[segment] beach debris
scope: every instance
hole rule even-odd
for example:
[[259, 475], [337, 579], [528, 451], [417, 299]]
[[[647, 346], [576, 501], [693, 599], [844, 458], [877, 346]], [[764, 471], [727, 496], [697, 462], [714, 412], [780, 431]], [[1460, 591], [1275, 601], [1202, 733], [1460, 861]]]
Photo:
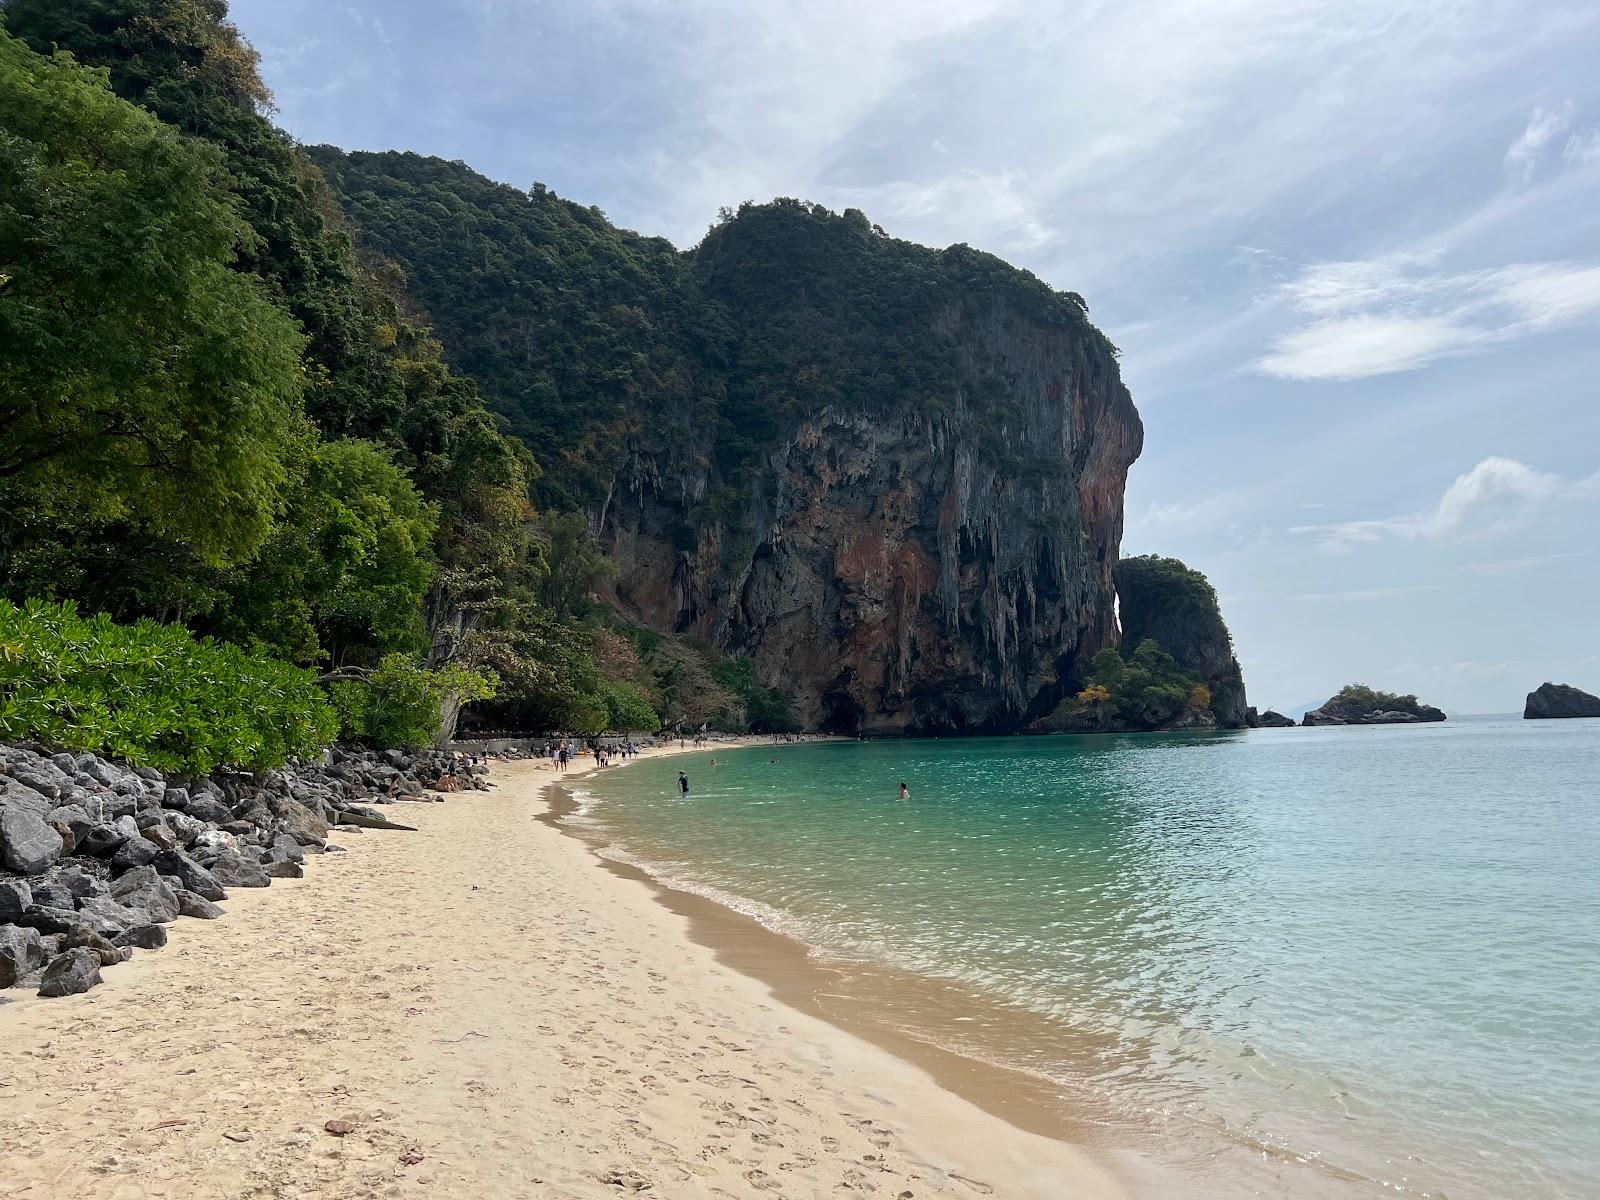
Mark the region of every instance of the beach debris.
[[418, 1146], [408, 1146], [401, 1154], [399, 1160], [402, 1165], [411, 1166], [419, 1164], [425, 1160], [425, 1155]]
[[246, 1132], [224, 1132], [223, 1137], [236, 1143], [245, 1143], [251, 1140], [251, 1135]]
[[161, 1121], [152, 1126], [148, 1127], [148, 1131], [152, 1131], [170, 1128], [175, 1128], [185, 1126], [191, 1122], [186, 1118], [169, 1118]]
[[596, 1175], [600, 1182], [633, 1193], [649, 1190], [653, 1186], [650, 1180], [630, 1169], [604, 1171]]
[[323, 1126], [325, 1132], [337, 1137], [344, 1137], [355, 1131], [355, 1123], [345, 1119], [329, 1119]]

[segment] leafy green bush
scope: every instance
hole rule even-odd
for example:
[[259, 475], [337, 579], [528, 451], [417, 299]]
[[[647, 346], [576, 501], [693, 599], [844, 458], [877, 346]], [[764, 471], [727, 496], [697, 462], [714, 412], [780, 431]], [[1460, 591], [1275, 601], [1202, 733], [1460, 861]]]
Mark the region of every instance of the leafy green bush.
[[74, 605], [28, 601], [20, 607], [0, 600], [0, 739], [33, 739], [66, 749], [92, 751], [165, 771], [204, 774], [221, 765], [264, 770], [282, 765], [290, 756], [314, 753], [333, 740], [337, 727], [334, 714], [311, 672], [207, 638], [197, 639], [181, 626], [145, 621], [121, 626], [106, 616], [80, 617]]
[[659, 716], [635, 686], [629, 683], [608, 681], [602, 687], [607, 713], [607, 729], [618, 732], [636, 732], [653, 733], [659, 730], [661, 725]]
[[445, 705], [493, 698], [498, 681], [491, 675], [457, 666], [428, 671], [402, 654], [390, 654], [365, 679], [336, 681], [331, 687], [341, 740], [388, 748], [413, 748], [431, 745], [441, 726]]

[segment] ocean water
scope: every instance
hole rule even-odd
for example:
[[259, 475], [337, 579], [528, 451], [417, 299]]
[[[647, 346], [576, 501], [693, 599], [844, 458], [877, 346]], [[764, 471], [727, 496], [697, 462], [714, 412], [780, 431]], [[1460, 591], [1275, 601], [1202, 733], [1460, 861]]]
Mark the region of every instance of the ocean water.
[[[1535, 1200], [1600, 1196], [1600, 721], [1530, 722], [1509, 718], [1458, 718], [1440, 726], [1264, 730], [1235, 733], [811, 744], [639, 763], [582, 782], [583, 820], [598, 825], [617, 850], [668, 882], [723, 899], [836, 960], [882, 964], [944, 982], [973, 999], [970, 1014], [931, 1019], [926, 1038], [1043, 1076], [1114, 1144], [1166, 1155], [1200, 1195], [1389, 1196]], [[691, 773], [690, 797], [675, 794], [679, 767]]]

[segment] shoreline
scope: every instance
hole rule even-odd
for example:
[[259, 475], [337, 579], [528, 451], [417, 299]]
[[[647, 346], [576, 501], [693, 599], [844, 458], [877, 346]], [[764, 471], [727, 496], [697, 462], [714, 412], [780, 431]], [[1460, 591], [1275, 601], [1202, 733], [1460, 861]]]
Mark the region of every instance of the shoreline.
[[[1072, 1108], [1057, 1084], [1043, 1075], [998, 1064], [972, 1052], [941, 1045], [896, 1022], [890, 1014], [910, 1003], [952, 1014], [999, 1007], [993, 998], [974, 995], [952, 983], [886, 965], [837, 960], [715, 897], [673, 884], [636, 862], [603, 853], [612, 843], [596, 830], [572, 825], [568, 820], [582, 811], [570, 788], [604, 770], [592, 765], [542, 781], [541, 794], [548, 808], [536, 819], [584, 848], [597, 866], [619, 879], [648, 888], [652, 901], [685, 921], [687, 937], [713, 954], [716, 961], [765, 987], [772, 999], [887, 1053], [925, 1074], [932, 1084], [1020, 1132], [1054, 1141], [1104, 1173], [1120, 1198], [1194, 1197], [1194, 1180], [1184, 1180], [1117, 1141], [1104, 1139], [1106, 1122]], [[689, 757], [767, 745], [765, 739], [683, 747], [659, 747], [639, 758]], [[1047, 1026], [1037, 1015], [1006, 1006], [1006, 1019], [1046, 1030]], [[637, 766], [637, 759], [613, 766]]]
[[1020, 1130], [939, 1086], [926, 1072], [828, 1022], [789, 1007], [686, 935], [687, 922], [615, 872], [597, 869], [593, 851], [541, 819], [552, 773], [529, 762], [496, 764], [497, 790], [405, 806], [412, 832], [336, 834], [349, 852], [310, 864], [306, 879], [232, 894], [223, 920], [180, 924], [165, 951], [137, 955], [88, 995], [53, 1001], [24, 996], [1, 1008], [0, 1097], [0, 1177], [17, 1200], [73, 1195], [89, 1200], [430, 1197], [536, 1198], [867, 1195], [1119, 1200], [1127, 1194], [1108, 1171], [1069, 1145]]

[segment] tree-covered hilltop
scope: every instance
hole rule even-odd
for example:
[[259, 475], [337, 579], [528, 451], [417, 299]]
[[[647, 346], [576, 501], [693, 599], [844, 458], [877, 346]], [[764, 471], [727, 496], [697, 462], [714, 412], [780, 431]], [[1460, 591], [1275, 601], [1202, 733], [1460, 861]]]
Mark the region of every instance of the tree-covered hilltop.
[[[960, 311], [996, 301], [1042, 325], [1068, 331], [1084, 349], [1084, 376], [1114, 372], [1114, 349], [1087, 320], [1082, 300], [964, 244], [940, 251], [889, 237], [856, 209], [841, 214], [791, 198], [726, 210], [701, 243], [687, 252], [611, 225], [599, 211], [563, 199], [536, 183], [528, 193], [484, 178], [463, 164], [405, 153], [365, 153], [317, 147], [309, 151], [337, 192], [364, 244], [403, 264], [416, 297], [435, 320], [455, 366], [471, 375], [546, 465], [545, 493], [560, 504], [598, 504], [612, 483], [619, 455], [641, 445], [702, 457], [714, 468], [715, 486], [744, 492], [763, 458], [793, 427], [795, 416], [833, 405], [879, 413], [946, 410], [962, 400], [992, 409], [997, 430], [1011, 391], [1001, 360], [979, 363], [977, 390], [959, 359], [971, 351], [948, 335], [948, 324]], [[997, 437], [990, 449], [1021, 458], [1030, 448]]]
[[1121, 559], [1114, 570], [1123, 645], [1132, 648], [1152, 639], [1185, 670], [1195, 673], [1208, 688], [1210, 709], [1221, 727], [1238, 728], [1246, 724], [1247, 709], [1243, 677], [1214, 589], [1204, 574], [1171, 557], [1145, 555]]
[[1446, 720], [1446, 714], [1438, 708], [1421, 703], [1416, 695], [1391, 693], [1358, 683], [1348, 684], [1317, 709], [1307, 712], [1302, 720], [1305, 725], [1381, 724], [1437, 722]]

